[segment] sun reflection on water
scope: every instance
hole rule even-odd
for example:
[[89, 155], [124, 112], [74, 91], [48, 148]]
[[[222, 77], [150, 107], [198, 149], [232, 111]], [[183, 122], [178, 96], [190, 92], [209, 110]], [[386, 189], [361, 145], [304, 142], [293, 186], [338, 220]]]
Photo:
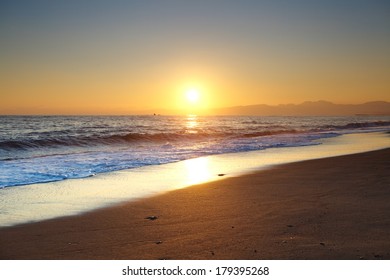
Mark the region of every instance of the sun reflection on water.
[[197, 128], [199, 124], [197, 119], [197, 115], [188, 115], [186, 119], [185, 128], [186, 126], [186, 131], [187, 133], [191, 133], [195, 134], [199, 132], [195, 129]]

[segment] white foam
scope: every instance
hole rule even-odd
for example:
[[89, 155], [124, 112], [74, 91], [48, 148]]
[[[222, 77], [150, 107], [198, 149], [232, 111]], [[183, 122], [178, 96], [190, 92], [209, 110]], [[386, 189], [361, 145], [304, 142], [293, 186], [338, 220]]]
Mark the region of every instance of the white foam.
[[[312, 159], [357, 153], [381, 149], [390, 147], [390, 137], [384, 133], [365, 133], [363, 134], [350, 134], [332, 138], [316, 140], [323, 145], [282, 148], [275, 148], [257, 151], [216, 155], [186, 160], [174, 163], [125, 170], [102, 174], [93, 177], [81, 179], [72, 179], [56, 182], [0, 189], [0, 226], [8, 226], [22, 223], [38, 221], [65, 216], [74, 215], [126, 201], [142, 198], [200, 183], [211, 181], [254, 171], [274, 165]], [[227, 174], [219, 177], [218, 174]]]

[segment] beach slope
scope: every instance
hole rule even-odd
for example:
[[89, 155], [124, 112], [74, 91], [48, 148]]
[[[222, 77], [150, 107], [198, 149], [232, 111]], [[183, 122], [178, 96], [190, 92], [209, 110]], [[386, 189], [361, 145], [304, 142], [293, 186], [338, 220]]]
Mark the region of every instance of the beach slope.
[[286, 164], [251, 174], [185, 188], [154, 197], [141, 200], [76, 216], [4, 228], [0, 229], [0, 259], [7, 259], [390, 259], [390, 175], [390, 149], [380, 151]]

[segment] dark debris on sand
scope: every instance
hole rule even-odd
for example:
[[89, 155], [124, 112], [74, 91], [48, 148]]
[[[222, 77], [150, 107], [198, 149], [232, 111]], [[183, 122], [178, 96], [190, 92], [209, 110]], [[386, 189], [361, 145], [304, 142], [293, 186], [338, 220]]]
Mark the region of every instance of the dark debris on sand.
[[155, 220], [159, 218], [156, 216], [149, 216], [144, 219], [146, 219], [151, 220]]

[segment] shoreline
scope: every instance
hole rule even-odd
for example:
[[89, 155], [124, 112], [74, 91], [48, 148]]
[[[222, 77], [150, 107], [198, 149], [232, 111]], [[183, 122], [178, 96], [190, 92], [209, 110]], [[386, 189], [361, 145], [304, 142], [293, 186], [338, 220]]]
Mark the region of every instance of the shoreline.
[[65, 180], [51, 183], [43, 183], [2, 189], [0, 193], [0, 228], [14, 225], [51, 219], [60, 217], [73, 216], [126, 202], [142, 199], [198, 184], [215, 181], [229, 177], [242, 175], [282, 164], [306, 160], [358, 153], [386, 148], [390, 146], [390, 139], [387, 133], [362, 133], [358, 134], [348, 134], [337, 137], [323, 138], [310, 143], [321, 144], [296, 147], [283, 147], [254, 151], [214, 155], [195, 158], [174, 163], [130, 169], [101, 174], [89, 178]]
[[[390, 179], [388, 175], [390, 168], [390, 148], [384, 150], [283, 164], [264, 170], [172, 191], [152, 197], [126, 203], [74, 216], [9, 227], [0, 228], [0, 259], [390, 259], [390, 222], [389, 218]], [[157, 216], [155, 220], [146, 217]]]

